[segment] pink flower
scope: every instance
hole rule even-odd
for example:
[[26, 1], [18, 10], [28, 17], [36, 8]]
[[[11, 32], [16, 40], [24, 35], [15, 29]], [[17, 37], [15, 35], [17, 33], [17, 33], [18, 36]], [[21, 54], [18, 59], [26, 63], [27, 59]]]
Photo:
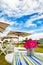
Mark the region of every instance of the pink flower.
[[28, 43], [24, 43], [24, 46], [27, 50], [29, 47]]
[[24, 47], [27, 49], [34, 48], [38, 46], [36, 41], [31, 39], [29, 40], [24, 43]]

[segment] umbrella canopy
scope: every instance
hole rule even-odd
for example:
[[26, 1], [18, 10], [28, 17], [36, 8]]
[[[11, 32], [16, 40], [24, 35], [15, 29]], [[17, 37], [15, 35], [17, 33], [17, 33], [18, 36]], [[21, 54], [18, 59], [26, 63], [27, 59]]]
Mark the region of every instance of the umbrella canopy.
[[4, 31], [1, 27], [0, 30], [0, 32], [3, 32]]
[[19, 38], [14, 36], [14, 35], [8, 35], [3, 37], [4, 39], [8, 39], [11, 38], [9, 39], [15, 38]]
[[9, 35], [13, 35], [25, 37], [24, 36], [32, 35], [29, 33], [23, 32], [19, 32], [11, 31], [7, 34]]
[[13, 35], [18, 36], [18, 44], [19, 42], [19, 36], [23, 36], [22, 37], [26, 36], [31, 35], [30, 33], [22, 32], [11, 31], [7, 34], [9, 35]]
[[1, 22], [0, 23], [0, 32], [3, 32], [9, 24]]

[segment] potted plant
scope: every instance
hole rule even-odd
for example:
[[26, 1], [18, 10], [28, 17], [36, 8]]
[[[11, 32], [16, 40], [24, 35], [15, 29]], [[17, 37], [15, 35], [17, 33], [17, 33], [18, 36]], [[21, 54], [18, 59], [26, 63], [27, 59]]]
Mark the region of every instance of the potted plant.
[[27, 50], [27, 55], [29, 56], [34, 55], [34, 47], [35, 49], [38, 45], [36, 41], [34, 40], [30, 39], [24, 43], [24, 46]]

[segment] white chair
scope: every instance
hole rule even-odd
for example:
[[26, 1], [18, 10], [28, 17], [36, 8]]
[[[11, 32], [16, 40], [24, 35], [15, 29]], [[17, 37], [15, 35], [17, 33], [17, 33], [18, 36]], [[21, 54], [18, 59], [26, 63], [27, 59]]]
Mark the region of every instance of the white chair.
[[8, 44], [6, 48], [6, 50], [7, 54], [11, 52], [14, 52], [14, 46], [10, 44]]
[[27, 52], [25, 48], [23, 47], [14, 47], [14, 52], [23, 53]]
[[7, 48], [3, 48], [1, 43], [0, 46], [0, 52], [1, 50], [0, 55], [3, 53], [6, 55], [6, 51], [5, 53], [6, 49]]
[[0, 55], [3, 53], [6, 55], [7, 54], [10, 52], [13, 52], [14, 50], [14, 46], [11, 44], [7, 44], [5, 48], [3, 48], [3, 43], [0, 43], [0, 52], [1, 50]]

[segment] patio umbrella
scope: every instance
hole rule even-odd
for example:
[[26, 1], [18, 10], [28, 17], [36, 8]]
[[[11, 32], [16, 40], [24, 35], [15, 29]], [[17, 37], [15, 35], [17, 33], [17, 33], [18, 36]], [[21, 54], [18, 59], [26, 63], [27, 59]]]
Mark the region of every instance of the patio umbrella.
[[6, 35], [8, 36], [4, 36], [3, 39], [10, 39], [10, 43], [12, 43], [13, 39], [18, 39], [18, 37], [14, 35]]
[[22, 32], [11, 31], [7, 34], [10, 35], [12, 35], [13, 34], [17, 36], [24, 36], [22, 37], [26, 36], [31, 35], [30, 33]]
[[15, 38], [19, 38], [14, 36], [14, 35], [8, 35], [3, 37], [4, 39], [8, 39], [11, 38], [9, 39]]
[[4, 29], [0, 28], [0, 32], [4, 31], [2, 30]]
[[0, 23], [0, 32], [3, 32], [9, 24], [1, 22]]
[[23, 37], [31, 35], [30, 33], [22, 32], [11, 31], [7, 34], [10, 35], [14, 35], [18, 36], [18, 43], [19, 41], [19, 36], [22, 36]]

